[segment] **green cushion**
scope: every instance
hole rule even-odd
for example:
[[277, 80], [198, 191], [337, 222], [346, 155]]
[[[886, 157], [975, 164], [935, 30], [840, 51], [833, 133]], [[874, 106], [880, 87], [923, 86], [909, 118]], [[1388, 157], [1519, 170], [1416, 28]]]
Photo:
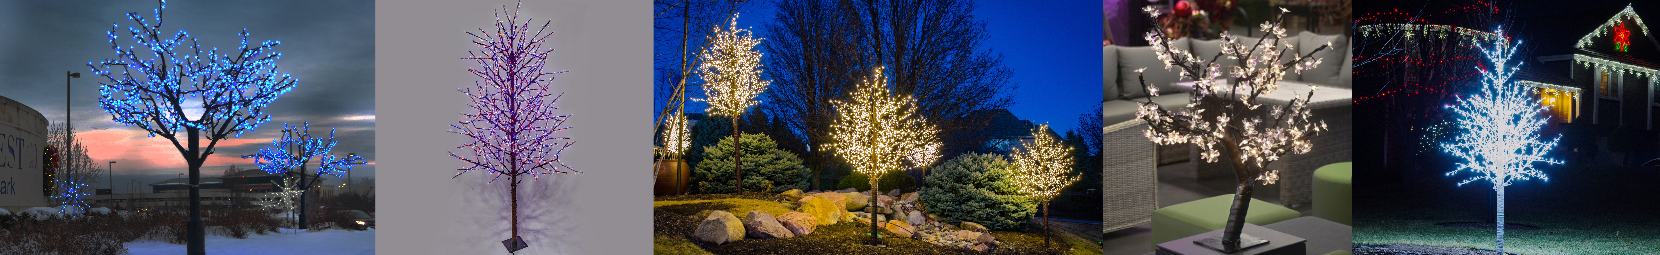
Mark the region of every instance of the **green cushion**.
[[1352, 162], [1339, 162], [1320, 167], [1314, 173], [1312, 214], [1315, 216], [1346, 225], [1352, 225]]
[[[1152, 220], [1154, 245], [1190, 236], [1224, 228], [1227, 222], [1227, 218], [1234, 195], [1228, 194], [1192, 201], [1155, 210]], [[1247, 223], [1259, 225], [1265, 225], [1295, 218], [1302, 216], [1299, 212], [1274, 204], [1252, 198], [1245, 218]]]
[[1338, 250], [1327, 253], [1323, 254], [1325, 255], [1350, 255], [1353, 253], [1349, 250]]

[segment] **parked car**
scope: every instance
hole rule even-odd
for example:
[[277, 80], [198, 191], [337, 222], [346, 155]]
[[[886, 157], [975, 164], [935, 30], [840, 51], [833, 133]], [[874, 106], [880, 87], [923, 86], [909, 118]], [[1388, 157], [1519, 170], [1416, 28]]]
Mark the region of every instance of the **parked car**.
[[352, 224], [343, 227], [360, 230], [366, 230], [371, 228], [375, 228], [375, 220], [373, 215], [360, 210], [344, 210], [343, 213], [352, 220]]

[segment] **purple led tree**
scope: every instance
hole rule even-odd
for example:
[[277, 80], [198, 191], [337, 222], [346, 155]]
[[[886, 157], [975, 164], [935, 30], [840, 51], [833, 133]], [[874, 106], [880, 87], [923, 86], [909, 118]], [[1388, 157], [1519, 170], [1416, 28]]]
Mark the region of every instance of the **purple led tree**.
[[[105, 77], [100, 90], [100, 107], [112, 115], [115, 122], [144, 129], [153, 137], [160, 136], [169, 140], [180, 153], [189, 168], [189, 219], [187, 223], [188, 254], [204, 254], [204, 227], [202, 222], [198, 187], [201, 167], [220, 140], [239, 136], [270, 120], [263, 110], [281, 95], [293, 89], [297, 81], [288, 74], [279, 72], [275, 62], [281, 58], [281, 53], [273, 50], [279, 41], [266, 41], [257, 45], [248, 45], [246, 29], [240, 33], [241, 43], [235, 53], [221, 54], [217, 48], [200, 46], [185, 30], [167, 36], [161, 31], [162, 15], [166, 2], [161, 1], [152, 21], [133, 11], [126, 16], [138, 25], [127, 27], [133, 42], [145, 47], [122, 47], [116, 40], [120, 38], [114, 30], [106, 32], [117, 58], [88, 63], [93, 73]], [[111, 29], [120, 29], [119, 23]]]
[[[1464, 161], [1445, 175], [1452, 176], [1462, 171], [1467, 171], [1478, 175], [1459, 182], [1458, 186], [1481, 180], [1490, 181], [1497, 197], [1497, 250], [1503, 255], [1504, 235], [1504, 189], [1514, 181], [1535, 178], [1548, 181], [1548, 176], [1534, 167], [1534, 163], [1561, 164], [1561, 161], [1545, 158], [1545, 154], [1555, 146], [1560, 138], [1545, 142], [1538, 141], [1538, 131], [1549, 119], [1538, 114], [1544, 109], [1532, 95], [1532, 87], [1515, 84], [1508, 81], [1521, 65], [1507, 67], [1508, 60], [1521, 42], [1511, 45], [1501, 39], [1494, 42], [1493, 48], [1478, 46], [1489, 61], [1491, 69], [1477, 68], [1483, 79], [1480, 94], [1469, 97], [1459, 97], [1456, 105], [1446, 106], [1457, 114], [1459, 129], [1465, 131], [1456, 136], [1453, 142], [1441, 144], [1444, 151]], [[1496, 31], [1504, 39], [1502, 28]]]
[[[349, 154], [339, 158], [331, 153], [337, 143], [334, 138], [335, 130], [331, 128], [328, 137], [313, 137], [309, 132], [309, 122], [305, 122], [302, 126], [291, 126], [285, 123], [281, 136], [273, 140], [271, 146], [261, 149], [255, 154], [241, 156], [253, 159], [260, 169], [268, 173], [297, 177], [297, 186], [301, 193], [298, 199], [298, 228], [308, 228], [306, 192], [321, 181], [324, 175], [343, 177], [353, 166], [365, 164], [360, 156]], [[307, 172], [307, 164], [314, 158], [318, 158], [317, 169], [313, 172]]]
[[517, 189], [523, 175], [529, 175], [534, 181], [544, 174], [555, 173], [580, 173], [561, 162], [561, 153], [573, 144], [572, 138], [556, 133], [569, 128], [563, 125], [570, 115], [558, 115], [553, 112], [559, 96], [550, 90], [551, 81], [558, 72], [544, 71], [546, 61], [551, 49], [542, 49], [542, 45], [553, 32], [546, 29], [551, 22], [546, 22], [532, 34], [530, 20], [519, 24], [517, 7], [509, 16], [505, 7], [496, 13], [496, 32], [487, 32], [482, 29], [477, 33], [468, 32], [481, 49], [477, 51], [469, 51], [469, 58], [480, 66], [467, 70], [482, 80], [469, 89], [459, 89], [469, 97], [474, 113], [462, 113], [465, 119], [452, 126], [451, 132], [466, 136], [472, 140], [456, 148], [471, 148], [472, 155], [464, 156], [453, 152], [449, 154], [465, 163], [456, 176], [472, 171], [484, 171], [492, 175], [491, 183], [506, 176], [509, 184], [512, 207], [512, 237], [503, 241], [510, 252], [528, 247], [518, 234]]
[[[1286, 31], [1280, 25], [1287, 10], [1283, 9], [1273, 20], [1260, 25], [1265, 36], [1252, 44], [1245, 44], [1227, 32], [1223, 32], [1220, 52], [1207, 60], [1190, 52], [1172, 46], [1162, 27], [1156, 27], [1145, 35], [1153, 50], [1167, 68], [1179, 68], [1181, 79], [1196, 81], [1187, 108], [1167, 111], [1150, 99], [1141, 104], [1136, 116], [1150, 126], [1144, 135], [1156, 144], [1165, 145], [1192, 144], [1197, 147], [1203, 160], [1212, 163], [1225, 159], [1232, 167], [1237, 185], [1226, 225], [1220, 237], [1208, 237], [1198, 242], [1202, 245], [1228, 254], [1268, 242], [1242, 233], [1255, 182], [1272, 184], [1278, 180], [1277, 170], [1267, 169], [1269, 164], [1286, 155], [1307, 153], [1312, 147], [1308, 140], [1327, 127], [1323, 122], [1312, 122], [1308, 105], [1313, 89], [1305, 96], [1298, 96], [1281, 105], [1263, 105], [1258, 99], [1279, 89], [1278, 83], [1288, 71], [1300, 72], [1319, 64], [1321, 59], [1310, 57], [1315, 53], [1330, 48], [1330, 42], [1302, 56], [1296, 55], [1288, 42], [1284, 42]], [[1141, 83], [1151, 96], [1159, 96], [1159, 89], [1142, 79]], [[1233, 76], [1237, 84], [1219, 84], [1219, 77], [1225, 74]], [[1238, 61], [1238, 66], [1223, 71], [1218, 61]], [[1156, 19], [1161, 12], [1151, 6], [1143, 10]]]

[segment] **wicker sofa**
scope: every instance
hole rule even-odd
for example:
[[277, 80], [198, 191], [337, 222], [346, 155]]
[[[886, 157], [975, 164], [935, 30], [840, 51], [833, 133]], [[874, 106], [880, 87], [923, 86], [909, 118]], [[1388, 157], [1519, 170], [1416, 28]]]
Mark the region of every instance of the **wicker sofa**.
[[[1134, 116], [1139, 103], [1151, 100], [1167, 110], [1184, 109], [1190, 100], [1190, 94], [1177, 92], [1174, 83], [1181, 81], [1177, 70], [1165, 70], [1150, 47], [1104, 46], [1103, 51], [1103, 95], [1104, 147], [1110, 151], [1103, 156], [1104, 208], [1103, 225], [1107, 233], [1150, 222], [1153, 210], [1157, 209], [1156, 147], [1142, 135], [1147, 126]], [[1335, 48], [1322, 51], [1314, 55], [1323, 59], [1322, 64], [1300, 74], [1287, 74], [1284, 79], [1317, 84], [1324, 87], [1351, 88], [1352, 54], [1346, 37], [1339, 35], [1320, 35], [1304, 31], [1289, 39], [1294, 46], [1293, 52], [1305, 54], [1330, 41]], [[1221, 51], [1220, 40], [1195, 40], [1184, 38], [1172, 41], [1172, 47], [1190, 51], [1201, 58], [1210, 59]], [[1346, 129], [1330, 133], [1333, 137], [1341, 135], [1342, 139], [1328, 143], [1343, 143], [1342, 150], [1348, 151], [1346, 126], [1349, 108], [1316, 110], [1315, 115], [1341, 113], [1342, 123], [1328, 123]], [[1220, 173], [1232, 176], [1225, 169], [1217, 171], [1219, 164], [1196, 164], [1196, 176], [1207, 177]], [[1144, 74], [1147, 82], [1165, 92], [1158, 96], [1151, 96], [1141, 85], [1135, 71], [1139, 68], [1146, 68]], [[1258, 38], [1240, 37], [1241, 42], [1249, 44], [1257, 42]], [[1226, 68], [1237, 65], [1232, 61], [1219, 61]]]

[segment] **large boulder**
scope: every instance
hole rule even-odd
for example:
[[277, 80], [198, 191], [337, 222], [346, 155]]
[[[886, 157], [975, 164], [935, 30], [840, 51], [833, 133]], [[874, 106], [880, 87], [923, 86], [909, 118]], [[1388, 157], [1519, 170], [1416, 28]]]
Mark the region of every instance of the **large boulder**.
[[794, 236], [792, 232], [780, 223], [769, 213], [760, 210], [756, 210], [748, 213], [747, 217], [743, 221], [743, 225], [746, 230], [746, 237], [751, 238], [763, 239], [776, 238], [786, 238]]
[[980, 232], [976, 232], [967, 230], [957, 230], [955, 233], [957, 237], [957, 240], [977, 240], [982, 235]]
[[887, 193], [888, 196], [899, 196], [900, 193], [900, 189], [894, 189]]
[[846, 193], [857, 192], [857, 190], [853, 188], [848, 188], [844, 189], [836, 191], [836, 193]]
[[847, 197], [844, 193], [830, 192], [823, 193], [813, 194], [812, 196], [826, 199], [834, 203], [842, 210], [846, 210]]
[[905, 238], [909, 238], [913, 236], [916, 232], [916, 228], [909, 224], [905, 222], [897, 220], [893, 220], [885, 222], [887, 223], [882, 227], [886, 230], [895, 235]]
[[830, 225], [839, 222], [845, 212], [842, 208], [830, 200], [815, 195], [802, 198], [799, 202], [800, 206], [796, 209], [800, 212], [806, 213], [814, 217], [817, 221], [819, 225]]
[[993, 235], [988, 233], [982, 233], [978, 238], [978, 242], [983, 245], [994, 247], [999, 244]]
[[906, 217], [906, 222], [915, 225], [924, 225], [926, 222], [926, 217], [920, 212], [914, 212], [912, 213], [908, 213]]
[[790, 189], [792, 190], [788, 190], [781, 193], [780, 194], [790, 198], [793, 199], [797, 199], [805, 195], [803, 191], [799, 189]]
[[795, 236], [800, 236], [810, 234], [815, 229], [818, 224], [817, 219], [813, 216], [809, 214], [801, 212], [790, 212], [779, 216], [777, 219], [781, 225], [790, 231]]
[[868, 205], [870, 197], [864, 194], [858, 193], [845, 193], [844, 196], [846, 196], [845, 206], [847, 210], [852, 211], [857, 211], [863, 209]]
[[743, 239], [745, 232], [744, 226], [735, 215], [725, 211], [718, 210], [713, 212], [699, 224], [694, 233], [694, 238], [699, 241], [718, 244], [722, 244]]
[[960, 224], [959, 228], [966, 230], [978, 232], [985, 233], [990, 230], [985, 227], [976, 223], [964, 221]]
[[913, 202], [917, 201], [918, 197], [918, 195], [915, 191], [910, 193], [906, 193], [902, 195], [900, 201], [909, 202]]

